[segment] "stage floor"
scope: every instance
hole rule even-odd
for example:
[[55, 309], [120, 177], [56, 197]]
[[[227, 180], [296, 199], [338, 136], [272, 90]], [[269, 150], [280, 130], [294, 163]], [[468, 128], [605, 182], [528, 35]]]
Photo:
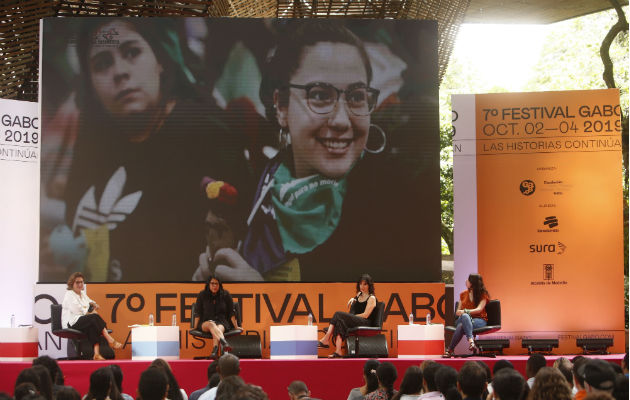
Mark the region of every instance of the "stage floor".
[[[345, 399], [352, 388], [362, 386], [362, 368], [366, 358], [349, 359], [283, 360], [257, 359], [253, 360], [241, 359], [241, 376], [245, 382], [261, 386], [271, 399], [287, 398], [287, 385], [294, 380], [304, 380], [311, 391], [313, 397], [324, 399]], [[106, 361], [59, 361], [60, 366], [65, 376], [65, 383], [77, 389], [82, 396], [88, 392], [90, 374], [96, 369], [114, 363], [119, 364], [123, 372], [123, 391], [135, 397], [139, 376], [149, 365], [150, 361], [134, 361], [125, 359]], [[178, 360], [169, 362], [180, 385], [188, 394], [208, 384], [206, 372], [209, 360]], [[459, 369], [464, 362], [480, 360], [488, 364], [491, 369], [498, 360], [505, 359], [511, 361], [517, 370], [524, 374], [527, 355], [521, 356], [499, 356], [495, 358], [472, 357], [468, 358], [434, 359], [439, 363]], [[27, 362], [0, 362], [0, 390], [12, 394], [15, 380], [21, 370], [32, 365]], [[405, 371], [410, 365], [418, 365], [424, 360], [418, 359], [395, 359], [379, 359], [391, 362], [397, 367], [399, 377], [394, 386], [398, 387]], [[624, 354], [610, 354], [612, 355], [592, 356], [621, 364]], [[546, 356], [549, 367], [560, 356]], [[568, 359], [574, 356], [565, 355]]]

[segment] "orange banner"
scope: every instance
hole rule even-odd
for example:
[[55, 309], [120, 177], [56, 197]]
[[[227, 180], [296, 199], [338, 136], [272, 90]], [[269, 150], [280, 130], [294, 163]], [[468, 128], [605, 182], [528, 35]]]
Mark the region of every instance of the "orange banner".
[[[190, 327], [191, 307], [204, 284], [197, 283], [97, 284], [91, 283], [88, 289], [88, 295], [101, 306], [101, 315], [113, 331], [113, 336], [125, 344], [123, 351], [117, 352], [117, 358], [131, 358], [131, 338], [129, 324], [147, 324], [149, 313], [155, 314], [155, 325], [170, 325], [174, 313], [180, 328], [180, 358], [209, 355], [212, 346], [211, 342], [193, 338], [189, 333]], [[314, 322], [321, 330], [327, 326], [335, 311], [345, 311], [348, 300], [356, 294], [355, 283], [229, 283], [224, 286], [231, 294], [235, 302], [239, 302], [243, 313], [243, 328], [246, 335], [258, 335], [261, 339], [264, 358], [269, 357], [269, 325], [306, 325], [309, 312], [313, 314]], [[376, 299], [385, 303], [384, 333], [387, 338], [390, 357], [397, 355], [397, 325], [408, 323], [408, 316], [413, 313], [415, 323], [424, 323], [427, 313], [431, 313], [432, 323], [444, 323], [445, 297], [445, 288], [443, 283], [376, 283]], [[320, 350], [320, 356], [326, 356], [332, 350]]]
[[493, 298], [501, 299], [503, 329], [496, 335], [513, 339], [511, 353], [522, 353], [521, 338], [560, 338], [559, 353], [576, 353], [575, 339], [581, 337], [614, 337], [614, 352], [624, 352], [624, 323], [621, 129], [618, 90], [590, 91], [491, 94], [475, 96], [477, 193], [478, 267]]

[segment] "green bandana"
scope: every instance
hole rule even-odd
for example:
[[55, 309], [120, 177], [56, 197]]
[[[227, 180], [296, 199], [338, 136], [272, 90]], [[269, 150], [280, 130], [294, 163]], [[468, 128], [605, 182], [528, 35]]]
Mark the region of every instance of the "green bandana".
[[294, 254], [303, 254], [309, 252], [326, 241], [335, 230], [339, 222], [341, 215], [343, 200], [345, 196], [347, 184], [346, 176], [339, 180], [317, 175], [296, 179], [292, 177], [288, 168], [282, 162], [274, 175], [274, 185], [271, 190], [277, 224], [285, 251]]

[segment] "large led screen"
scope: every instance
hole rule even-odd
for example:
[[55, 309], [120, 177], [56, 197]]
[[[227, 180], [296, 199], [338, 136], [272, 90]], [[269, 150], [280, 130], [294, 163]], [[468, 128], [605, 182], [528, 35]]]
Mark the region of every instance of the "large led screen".
[[64, 282], [73, 271], [83, 271], [92, 282], [202, 281], [213, 273], [227, 281], [264, 281], [321, 282], [355, 281], [364, 272], [378, 281], [432, 282], [440, 280], [439, 134], [438, 129], [437, 24], [432, 21], [223, 19], [179, 18], [55, 18], [42, 21], [41, 70], [42, 147], [39, 281]]

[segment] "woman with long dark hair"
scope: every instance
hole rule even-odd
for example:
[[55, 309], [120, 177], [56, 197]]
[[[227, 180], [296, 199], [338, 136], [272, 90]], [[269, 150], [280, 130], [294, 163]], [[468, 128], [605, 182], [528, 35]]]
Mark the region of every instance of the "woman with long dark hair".
[[377, 369], [377, 375], [379, 383], [379, 388], [365, 396], [365, 400], [391, 400], [397, 393], [394, 388], [394, 384], [397, 378], [397, 371], [395, 366], [389, 362], [383, 362]]
[[150, 365], [150, 367], [156, 367], [162, 370], [166, 376], [168, 381], [168, 386], [167, 399], [172, 400], [187, 400], [188, 397], [184, 389], [180, 388], [180, 387], [173, 373], [169, 364], [164, 360], [160, 358], [156, 358]]
[[359, 326], [369, 326], [373, 324], [371, 320], [377, 301], [374, 292], [374, 284], [370, 275], [364, 273], [357, 282], [356, 287], [357, 295], [349, 300], [348, 305], [350, 308], [350, 312], [335, 312], [331, 320], [327, 331], [325, 335], [318, 343], [318, 347], [328, 348], [332, 337], [335, 347], [335, 351], [328, 357], [333, 358], [342, 357], [341, 352], [341, 348], [343, 341], [348, 337], [348, 329]]
[[76, 236], [87, 229], [95, 234], [85, 234], [88, 249], [94, 248], [109, 257], [101, 257], [99, 265], [90, 267], [100, 272], [99, 276], [90, 276], [92, 280], [146, 281], [150, 280], [173, 281], [189, 279], [205, 246], [203, 224], [208, 207], [199, 192], [199, 184], [204, 176], [220, 176], [239, 189], [248, 173], [239, 132], [228, 132], [216, 116], [219, 110], [208, 101], [193, 75], [186, 65], [175, 21], [166, 19], [92, 18], [83, 20], [76, 46], [80, 66], [79, 95], [79, 129], [65, 195], [67, 223]]
[[487, 315], [485, 307], [490, 297], [489, 293], [486, 289], [481, 275], [477, 274], [470, 274], [466, 282], [467, 289], [460, 294], [460, 300], [455, 314], [457, 318], [455, 322], [456, 329], [454, 333], [451, 341], [443, 357], [447, 358], [451, 357], [456, 346], [465, 335], [469, 343], [469, 349], [474, 352], [477, 350], [475, 345], [473, 333], [472, 332], [474, 328], [479, 328], [487, 325]]
[[94, 371], [90, 376], [90, 384], [88, 392], [85, 397], [85, 400], [122, 400], [122, 396], [120, 394], [116, 385], [112, 370], [108, 367], [103, 367]]
[[75, 272], [69, 278], [67, 282], [67, 289], [62, 304], [62, 326], [72, 328], [85, 333], [89, 342], [93, 347], [94, 351], [93, 360], [105, 360], [100, 353], [100, 336], [104, 337], [114, 349], [120, 349], [123, 345], [116, 341], [108, 332], [105, 321], [97, 312], [99, 306], [87, 296], [84, 290], [85, 280], [83, 274], [79, 272]]
[[207, 281], [204, 290], [200, 291], [197, 297], [195, 309], [195, 313], [199, 316], [199, 320], [197, 324], [197, 329], [211, 333], [213, 341], [213, 349], [210, 357], [213, 359], [217, 358], [220, 345], [223, 352], [228, 352], [232, 349], [224, 337], [223, 333], [234, 328], [239, 328], [233, 310], [233, 301], [229, 292], [223, 288], [222, 283], [216, 276], [211, 275]]
[[370, 359], [365, 362], [363, 369], [363, 378], [365, 383], [362, 387], [353, 388], [350, 392], [347, 400], [362, 400], [369, 393], [375, 391], [378, 387], [378, 379], [376, 373], [376, 371], [381, 362], [375, 359]]
[[399, 392], [394, 396], [392, 400], [419, 400], [423, 386], [423, 374], [420, 367], [411, 365], [406, 370], [401, 383]]

